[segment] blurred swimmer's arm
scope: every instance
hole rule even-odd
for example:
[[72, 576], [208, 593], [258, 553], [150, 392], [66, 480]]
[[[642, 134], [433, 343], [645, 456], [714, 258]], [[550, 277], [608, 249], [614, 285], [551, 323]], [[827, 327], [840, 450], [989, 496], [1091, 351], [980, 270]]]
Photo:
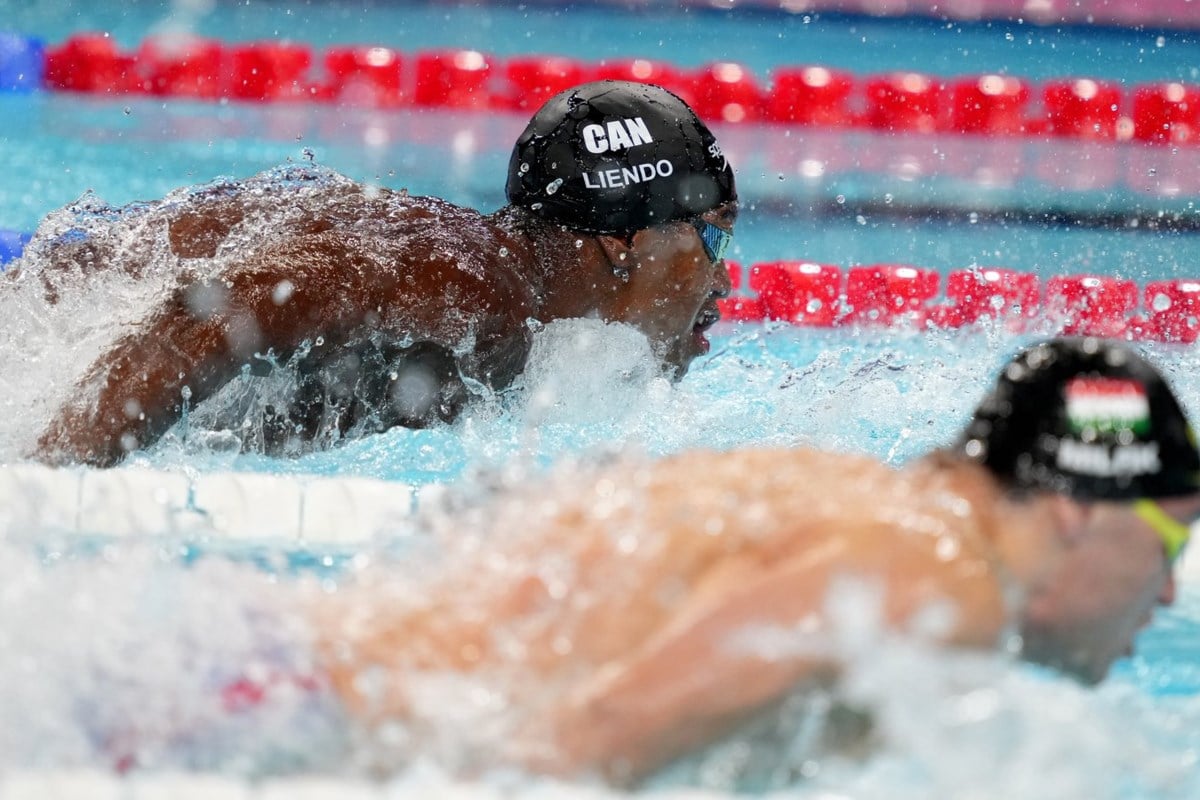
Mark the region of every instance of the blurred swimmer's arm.
[[[769, 568], [756, 560], [725, 563], [691, 602], [667, 626], [623, 660], [607, 666], [564, 703], [553, 716], [548, 747], [531, 759], [535, 768], [563, 774], [597, 771], [620, 784], [638, 780], [683, 754], [712, 743], [790, 691], [826, 684], [837, 675], [837, 662], [820, 638], [825, 631], [818, 618], [830, 574], [826, 554], [815, 552]], [[800, 632], [805, 620], [814, 620], [814, 628]]]
[[1006, 620], [1003, 602], [995, 577], [980, 571], [980, 561], [969, 555], [957, 562], [937, 553], [929, 537], [874, 523], [857, 524], [848, 518], [846, 530], [820, 541], [803, 542], [790, 556], [773, 563], [755, 559], [728, 559], [714, 571], [675, 619], [626, 658], [603, 669], [556, 711], [548, 741], [552, 744], [533, 765], [563, 774], [595, 770], [618, 782], [635, 781], [687, 753], [707, 746], [792, 693], [833, 684], [844, 665], [845, 643], [898, 630], [911, 632], [923, 640], [972, 647], [994, 647]]

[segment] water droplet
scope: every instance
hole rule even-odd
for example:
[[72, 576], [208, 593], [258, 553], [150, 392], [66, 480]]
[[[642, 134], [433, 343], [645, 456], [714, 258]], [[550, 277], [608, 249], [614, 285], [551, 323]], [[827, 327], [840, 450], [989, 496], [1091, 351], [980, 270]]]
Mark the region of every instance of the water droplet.
[[576, 249], [580, 249], [582, 247], [583, 243], [582, 239], [578, 239], [575, 241], [575, 245]]
[[519, 173], [524, 174], [528, 172], [530, 168], [530, 164], [524, 162], [519, 165]]
[[126, 116], [130, 116], [131, 115], [132, 111], [131, 107], [127, 106], [125, 106], [123, 110]]
[[277, 306], [285, 304], [292, 296], [294, 292], [295, 286], [290, 280], [284, 279], [277, 283], [272, 294], [272, 301]]
[[503, 258], [509, 256], [509, 250], [505, 247], [501, 247], [499, 251], [499, 255]]
[[1172, 304], [1170, 298], [1166, 295], [1162, 293], [1157, 293], [1152, 300], [1152, 307], [1155, 311], [1160, 312], [1168, 310]]

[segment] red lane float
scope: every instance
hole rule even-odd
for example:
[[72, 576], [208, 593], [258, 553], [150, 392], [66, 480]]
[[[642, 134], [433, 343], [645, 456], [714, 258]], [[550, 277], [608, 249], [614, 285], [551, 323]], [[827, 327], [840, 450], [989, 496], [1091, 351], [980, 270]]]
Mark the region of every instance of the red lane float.
[[1149, 318], [1145, 321], [1142, 338], [1171, 342], [1194, 343], [1200, 335], [1200, 281], [1183, 280], [1149, 282], [1144, 289], [1144, 305], [1150, 312]]
[[747, 68], [735, 63], [723, 62], [706, 65], [693, 76], [691, 104], [698, 115], [705, 119], [733, 123], [756, 122], [763, 118], [764, 94]]
[[257, 42], [234, 46], [230, 52], [230, 77], [228, 88], [231, 97], [241, 100], [263, 102], [287, 100], [301, 100], [312, 96], [311, 85], [306, 79], [313, 60], [312, 50], [306, 46], [285, 42]]
[[506, 83], [492, 94], [492, 106], [502, 110], [533, 113], [551, 97], [582, 82], [585, 68], [582, 63], [570, 58], [555, 56], [519, 56], [511, 58], [504, 66], [502, 70]]
[[[763, 81], [742, 64], [721, 61], [690, 70], [656, 61], [634, 58], [589, 63], [557, 55], [520, 55], [502, 61], [474, 50], [423, 51], [409, 56], [381, 46], [332, 47], [322, 53], [297, 42], [258, 42], [228, 44], [197, 38], [151, 38], [131, 53], [122, 52], [106, 33], [81, 33], [45, 51], [44, 85], [51, 89], [108, 94], [143, 93], [204, 99], [231, 98], [250, 102], [323, 101], [388, 108], [402, 105], [529, 112], [556, 92], [587, 79], [614, 78], [659, 83], [683, 97], [707, 120], [736, 124], [771, 123], [907, 133], [950, 133], [986, 137], [1042, 135], [1104, 141], [1135, 141], [1176, 146], [1200, 141], [1200, 87], [1169, 81], [1138, 86], [1127, 96], [1118, 83], [1086, 78], [1056, 79], [1037, 85], [1013, 76], [994, 74], [949, 80], [912, 71], [860, 76], [816, 65], [778, 67]], [[1031, 99], [1036, 95], [1040, 101], [1031, 111]]]
[[1004, 318], [1011, 319], [1032, 318], [1040, 312], [1040, 284], [1036, 275], [997, 268], [956, 269], [948, 273], [945, 292], [948, 303], [932, 307], [929, 322], [939, 327], [959, 327], [986, 320]]
[[591, 67], [587, 80], [623, 80], [657, 84], [672, 91], [690, 103], [694, 96], [687, 73], [665, 62], [634, 58], [605, 60]]
[[842, 273], [839, 267], [800, 261], [780, 261], [755, 265], [751, 268], [749, 284], [762, 300], [764, 314], [767, 319], [784, 321], [811, 326], [826, 327], [837, 323], [841, 308], [839, 300], [842, 283]]
[[414, 103], [419, 106], [461, 109], [486, 109], [490, 103], [488, 85], [494, 64], [491, 58], [480, 52], [472, 50], [442, 50], [424, 52], [417, 55], [415, 62], [416, 82], [413, 95]]
[[145, 40], [138, 49], [136, 59], [141, 77], [140, 86], [148, 93], [154, 95], [216, 100], [222, 95], [226, 53], [223, 46], [217, 41], [195, 37], [159, 37]]
[[396, 51], [381, 47], [337, 47], [327, 51], [323, 59], [328, 81], [322, 90], [326, 97], [349, 105], [385, 108], [400, 106], [405, 100], [403, 81], [403, 59]]
[[901, 72], [868, 78], [866, 85], [867, 108], [865, 122], [868, 127], [879, 130], [931, 133], [940, 129], [940, 109], [943, 87], [940, 82], [929, 76], [912, 72]]
[[1057, 136], [1106, 140], [1117, 138], [1122, 100], [1120, 87], [1115, 83], [1085, 79], [1063, 81], [1052, 81], [1043, 86], [1043, 101], [1045, 109], [1044, 124], [1047, 132]]
[[80, 92], [123, 94], [140, 88], [135, 69], [136, 57], [119, 52], [115, 43], [107, 34], [99, 33], [73, 35], [60, 47], [48, 48], [45, 52], [44, 82], [48, 88]]
[[952, 95], [951, 129], [960, 133], [988, 135], [1010, 135], [1024, 133], [1027, 127], [1026, 110], [1031, 93], [1029, 84], [1015, 77], [996, 75], [985, 75], [977, 78], [956, 81], [949, 87]]
[[1137, 140], [1167, 144], [1185, 144], [1195, 141], [1200, 134], [1200, 88], [1188, 86], [1178, 83], [1163, 84], [1137, 87], [1133, 94], [1133, 135]]
[[1092, 275], [1052, 276], [1045, 284], [1044, 308], [1054, 319], [1063, 321], [1063, 332], [1069, 335], [1087, 335], [1107, 337], [1123, 337], [1129, 326], [1129, 315], [1137, 306], [1137, 288], [1132, 280]]
[[1189, 344], [1200, 340], [1200, 280], [1180, 279], [1149, 282], [1143, 289], [1140, 309], [1138, 287], [1132, 280], [1100, 275], [1051, 276], [1043, 283], [1035, 274], [990, 267], [953, 270], [945, 275], [944, 295], [939, 294], [943, 277], [935, 270], [905, 265], [882, 264], [841, 269], [837, 266], [797, 260], [754, 264], [747, 270], [732, 264], [735, 290], [750, 290], [719, 301], [723, 319], [736, 322], [780, 321], [806, 327], [905, 327], [919, 329], [949, 329], [987, 322], [1001, 323], [1014, 332], [1051, 326], [1058, 333]]
[[845, 127], [854, 123], [855, 119], [849, 105], [851, 95], [854, 90], [854, 77], [849, 73], [818, 66], [796, 68], [782, 67], [773, 73], [773, 86], [765, 104], [766, 118], [776, 122], [831, 127]]
[[850, 268], [847, 275], [846, 297], [847, 311], [844, 322], [851, 324], [876, 323], [891, 325], [905, 319], [922, 326], [928, 314], [927, 303], [938, 295], [940, 276], [933, 270], [903, 265], [880, 264], [871, 266]]

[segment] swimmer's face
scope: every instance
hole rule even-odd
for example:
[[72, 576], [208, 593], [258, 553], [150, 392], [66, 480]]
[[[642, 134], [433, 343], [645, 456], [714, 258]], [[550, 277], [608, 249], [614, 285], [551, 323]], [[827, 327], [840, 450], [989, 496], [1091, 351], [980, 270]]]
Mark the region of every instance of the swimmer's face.
[[[619, 293], [619, 301], [612, 318], [638, 327], [648, 338], [669, 369], [681, 376], [696, 357], [708, 351], [707, 330], [720, 319], [716, 300], [728, 296], [731, 288], [730, 278], [723, 259], [714, 261], [706, 249], [695, 224], [690, 221], [679, 221], [634, 233], [627, 258], [633, 265], [628, 271], [628, 279]], [[700, 218], [732, 234], [738, 211], [736, 201], [705, 212]]]
[[[1089, 683], [1104, 679], [1115, 660], [1132, 654], [1135, 636], [1150, 623], [1155, 606], [1173, 603], [1175, 596], [1174, 566], [1166, 559], [1163, 543], [1148, 524], [1135, 514], [1130, 503], [1093, 503], [1080, 507], [1081, 525], [1066, 537], [1062, 561], [1047, 580], [1049, 584], [1031, 598], [1024, 622], [1025, 655], [1032, 660], [1059, 668]], [[1200, 512], [1200, 496], [1159, 500], [1159, 505], [1173, 518], [1187, 522]]]

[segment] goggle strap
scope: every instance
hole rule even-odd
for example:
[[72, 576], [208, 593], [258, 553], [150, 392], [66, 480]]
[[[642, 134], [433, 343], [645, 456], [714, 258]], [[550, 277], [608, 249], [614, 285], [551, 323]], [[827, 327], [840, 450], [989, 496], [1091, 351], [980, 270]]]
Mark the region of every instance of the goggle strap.
[[1174, 562], [1188, 541], [1190, 534], [1190, 530], [1188, 526], [1173, 518], [1154, 501], [1149, 499], [1140, 499], [1133, 502], [1133, 509], [1136, 515], [1152, 527], [1162, 540], [1168, 561]]

